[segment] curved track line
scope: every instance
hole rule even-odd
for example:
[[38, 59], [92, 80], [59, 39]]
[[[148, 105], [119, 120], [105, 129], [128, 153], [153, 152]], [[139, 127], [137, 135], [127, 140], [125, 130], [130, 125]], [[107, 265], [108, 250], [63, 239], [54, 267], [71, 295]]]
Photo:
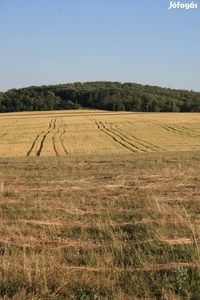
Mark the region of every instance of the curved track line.
[[62, 138], [62, 135], [65, 134], [66, 131], [63, 129], [63, 131], [59, 137], [60, 140], [64, 151], [66, 154], [67, 155], [69, 155], [69, 153], [66, 148], [64, 142]]
[[53, 120], [55, 119], [51, 119], [51, 121], [50, 121], [48, 129], [50, 129], [53, 123]]
[[41, 152], [43, 147], [44, 141], [46, 138], [46, 136], [51, 132], [49, 131], [46, 133], [45, 133], [43, 137], [41, 142], [40, 147], [36, 154], [38, 156], [40, 156]]
[[[98, 124], [98, 121], [95, 120], [95, 124], [97, 125], [98, 129], [102, 131], [109, 136], [116, 142], [126, 148], [130, 151], [132, 152], [136, 152], [138, 151], [134, 150], [130, 147], [126, 145], [122, 142], [119, 141], [115, 136], [119, 137], [122, 141], [126, 142], [125, 140], [105, 127], [104, 123], [103, 125], [99, 120], [99, 122], [101, 125]], [[110, 131], [111, 133], [108, 132]], [[128, 144], [130, 144], [129, 142]], [[134, 148], [136, 148], [135, 146]]]
[[26, 156], [30, 156], [31, 153], [34, 147], [36, 142], [39, 137], [44, 131], [42, 131], [42, 132], [38, 134], [33, 142], [31, 147], [29, 151], [27, 152]]
[[57, 157], [59, 155], [57, 149], [56, 148], [56, 144], [55, 137], [59, 131], [58, 131], [52, 136], [53, 148]]
[[182, 130], [183, 133], [187, 133], [189, 135], [193, 137], [199, 137], [200, 136], [197, 131], [196, 131], [192, 129], [187, 128], [187, 127], [179, 125], [179, 126], [176, 127], [180, 130]]
[[[131, 134], [126, 131], [122, 129], [119, 129], [117, 125], [114, 125], [118, 128], [116, 130], [120, 131], [118, 132], [122, 131], [129, 135], [137, 141], [137, 143], [141, 145], [142, 146], [147, 148], [147, 145], [151, 146], [155, 148], [157, 149], [155, 150], [159, 150], [166, 151], [164, 148], [160, 147], [159, 147], [149, 142], [142, 140], [138, 138], [137, 138]], [[156, 151], [154, 150], [152, 149], [152, 151]]]
[[56, 124], [57, 118], [55, 118], [53, 124], [54, 127], [52, 128], [55, 129], [56, 128]]
[[0, 137], [1, 138], [5, 136], [8, 132], [5, 133], [1, 136]]
[[137, 149], [137, 153], [139, 149], [139, 151], [146, 152], [147, 152], [146, 150], [142, 149], [134, 144], [132, 142], [129, 138], [119, 131], [115, 130], [117, 129], [112, 128], [112, 124], [110, 125], [111, 127], [110, 129], [106, 128], [104, 124], [100, 121], [99, 121], [105, 129], [106, 130], [112, 133], [118, 137], [123, 141], [128, 144], [132, 147], [136, 149]]
[[174, 127], [165, 125], [166, 126], [163, 126], [164, 129], [175, 134], [178, 134], [184, 136], [194, 137], [198, 137], [197, 135], [195, 136], [191, 135], [191, 133], [185, 131], [185, 132], [179, 129], [175, 128]]

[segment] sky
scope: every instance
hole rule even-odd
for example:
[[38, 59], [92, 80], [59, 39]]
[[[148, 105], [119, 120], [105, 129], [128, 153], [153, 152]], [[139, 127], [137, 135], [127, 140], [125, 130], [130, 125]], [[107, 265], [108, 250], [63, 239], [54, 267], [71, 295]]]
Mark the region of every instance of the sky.
[[9, 89], [45, 85], [92, 81], [109, 81], [128, 82], [180, 89], [200, 91], [200, 0], [172, 1], [177, 5], [196, 4], [198, 8], [191, 8], [187, 9], [178, 7], [169, 9], [171, 5], [169, 0], [0, 0], [0, 91], [5, 91]]

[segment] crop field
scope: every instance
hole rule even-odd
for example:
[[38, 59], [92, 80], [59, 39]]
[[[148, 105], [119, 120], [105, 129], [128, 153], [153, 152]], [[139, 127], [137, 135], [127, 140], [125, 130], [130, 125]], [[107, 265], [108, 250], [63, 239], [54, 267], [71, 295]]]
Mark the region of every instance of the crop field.
[[200, 114], [160, 114], [89, 111], [70, 111], [0, 114], [0, 299], [41, 300], [45, 299], [60, 300], [68, 299], [89, 300], [134, 300], [141, 299], [180, 300], [185, 299], [196, 300], [200, 299], [200, 143]]
[[144, 152], [181, 151], [200, 150], [200, 114], [191, 113], [185, 114], [161, 113], [141, 113], [111, 112], [83, 110], [77, 111], [69, 111], [22, 113], [0, 114], [0, 157], [31, 156], [62, 156], [76, 154], [110, 154]]

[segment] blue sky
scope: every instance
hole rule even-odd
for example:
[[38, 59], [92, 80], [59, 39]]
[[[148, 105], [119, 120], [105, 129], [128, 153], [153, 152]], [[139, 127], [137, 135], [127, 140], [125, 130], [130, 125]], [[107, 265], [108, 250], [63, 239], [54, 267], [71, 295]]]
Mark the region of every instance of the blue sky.
[[[171, 1], [165, 0], [0, 0], [0, 91], [5, 91], [12, 88], [19, 88], [28, 86], [91, 81], [107, 81], [132, 82], [181, 89], [200, 91], [200, 0], [192, 1], [199, 6], [193, 9], [168, 9]], [[193, 3], [187, 0], [180, 3]]]

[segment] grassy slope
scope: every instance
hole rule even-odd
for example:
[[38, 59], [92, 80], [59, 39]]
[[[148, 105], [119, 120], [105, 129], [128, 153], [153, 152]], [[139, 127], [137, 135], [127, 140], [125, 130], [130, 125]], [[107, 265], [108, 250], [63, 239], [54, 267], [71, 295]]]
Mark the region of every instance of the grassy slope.
[[200, 206], [199, 202], [200, 188], [200, 152], [184, 152], [134, 153], [130, 154], [74, 156], [0, 158], [1, 189], [0, 196], [0, 233], [0, 266], [1, 270], [0, 287], [0, 299], [200, 299], [199, 255], [200, 223], [199, 216]]

